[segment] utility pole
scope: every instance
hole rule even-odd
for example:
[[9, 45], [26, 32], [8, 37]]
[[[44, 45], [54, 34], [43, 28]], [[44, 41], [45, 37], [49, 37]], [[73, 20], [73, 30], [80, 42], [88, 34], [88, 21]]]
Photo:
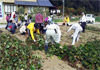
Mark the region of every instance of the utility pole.
[[65, 2], [66, 1], [62, 0], [63, 4], [63, 18], [64, 16], [64, 10]]

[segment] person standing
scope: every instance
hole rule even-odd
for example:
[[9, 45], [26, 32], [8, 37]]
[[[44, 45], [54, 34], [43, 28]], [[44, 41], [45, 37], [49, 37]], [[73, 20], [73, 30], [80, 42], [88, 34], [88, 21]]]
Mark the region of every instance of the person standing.
[[86, 22], [86, 17], [84, 12], [82, 12], [82, 16], [80, 20], [81, 25], [83, 29], [83, 32], [85, 32]]
[[10, 17], [8, 13], [6, 17], [7, 24], [5, 28], [6, 30], [8, 27], [8, 25], [10, 21]]
[[28, 17], [26, 12], [24, 17], [25, 21], [28, 21]]
[[83, 30], [81, 26], [79, 25], [81, 24], [74, 24], [68, 29], [67, 33], [68, 32], [72, 29], [74, 30], [74, 32], [72, 36], [73, 38], [72, 44], [70, 45], [75, 45], [75, 41], [78, 41], [79, 39], [80, 34], [82, 31]]
[[10, 18], [9, 13], [8, 15], [7, 13], [6, 20], [8, 24], [10, 20]]
[[39, 25], [39, 29], [42, 34], [43, 30], [43, 15], [41, 13], [37, 13], [35, 17], [35, 23]]

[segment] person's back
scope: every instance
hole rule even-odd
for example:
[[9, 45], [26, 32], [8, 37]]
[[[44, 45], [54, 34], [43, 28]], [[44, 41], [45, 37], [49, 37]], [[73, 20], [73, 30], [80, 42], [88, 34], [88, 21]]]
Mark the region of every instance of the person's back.
[[43, 15], [39, 13], [37, 14], [36, 14], [35, 18], [35, 22], [38, 23], [43, 23]]
[[33, 27], [34, 29], [34, 24], [36, 23], [31, 23], [26, 27], [30, 30], [34, 30]]
[[34, 34], [35, 30], [38, 34], [40, 34], [39, 29], [39, 28], [38, 24], [36, 24], [32, 22], [33, 23], [31, 23], [27, 26], [29, 33], [28, 31], [29, 35], [31, 35], [32, 38], [35, 43]]
[[26, 26], [24, 24], [20, 29], [20, 33], [22, 34], [26, 32]]
[[9, 21], [9, 15], [7, 13], [6, 20], [8, 24]]
[[75, 30], [72, 36], [73, 38], [72, 45], [75, 45], [75, 41], [78, 41], [79, 39], [80, 33], [81, 33], [83, 29], [82, 28], [79, 24], [74, 24], [68, 29], [67, 33], [68, 32], [72, 29], [74, 29]]
[[[60, 40], [61, 32], [59, 26], [56, 24], [49, 24], [46, 26], [47, 32], [46, 30], [46, 35], [53, 37], [53, 38], [57, 40], [54, 41], [59, 42], [60, 42]], [[59, 38], [59, 39], [58, 40], [58, 38]]]
[[14, 18], [15, 12], [13, 12], [12, 11], [10, 20], [14, 20]]
[[24, 16], [25, 20], [29, 20], [28, 19], [27, 15]]
[[12, 27], [12, 23], [10, 22], [9, 22], [6, 29], [10, 31], [11, 31]]
[[45, 52], [49, 51], [48, 50], [48, 46], [49, 42], [54, 43], [59, 43], [61, 40], [61, 32], [59, 26], [55, 24], [49, 24], [45, 27], [47, 28], [46, 34], [45, 47]]
[[74, 30], [82, 28], [79, 24], [73, 24], [72, 26]]

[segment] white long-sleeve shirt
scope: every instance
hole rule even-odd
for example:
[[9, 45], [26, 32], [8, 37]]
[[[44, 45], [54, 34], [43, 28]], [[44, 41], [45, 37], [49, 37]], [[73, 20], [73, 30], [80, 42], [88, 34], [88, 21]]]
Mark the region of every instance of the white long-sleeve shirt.
[[[48, 40], [49, 40], [50, 36], [52, 36], [54, 38], [55, 42], [59, 43], [61, 41], [61, 31], [60, 31], [60, 27], [57, 25], [56, 24], [51, 24], [46, 26], [47, 31], [46, 31], [46, 36], [47, 36], [46, 43], [48, 43]], [[55, 32], [55, 29], [56, 29], [56, 32]], [[56, 33], [57, 32], [57, 33]]]
[[26, 15], [24, 16], [25, 20], [28, 20], [28, 16]]
[[87, 16], [83, 15], [80, 20], [80, 22], [86, 22], [86, 17]]
[[26, 26], [24, 24], [20, 29], [20, 33], [26, 32]]
[[67, 33], [68, 32], [72, 29], [77, 30], [82, 30], [82, 27], [78, 24], [74, 24], [68, 29]]

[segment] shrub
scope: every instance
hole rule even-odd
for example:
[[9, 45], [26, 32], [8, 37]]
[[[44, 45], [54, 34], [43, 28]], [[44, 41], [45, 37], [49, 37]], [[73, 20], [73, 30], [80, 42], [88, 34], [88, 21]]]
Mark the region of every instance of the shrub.
[[100, 32], [100, 28], [89, 26], [88, 26], [85, 28], [92, 31], [96, 31]]
[[30, 38], [32, 37], [27, 38], [26, 43], [30, 46], [32, 46], [32, 49], [35, 50], [44, 50], [44, 42], [43, 35], [35, 35], [36, 41], [38, 41], [34, 43], [32, 39]]
[[20, 14], [24, 14], [25, 10], [25, 8], [21, 6], [21, 7], [18, 8], [19, 15]]
[[24, 16], [19, 16], [20, 19], [23, 23], [24, 19], [25, 21]]
[[[60, 59], [61, 59], [69, 61], [69, 63], [75, 67], [77, 67], [77, 62], [80, 62], [85, 69], [89, 69], [98, 70], [100, 69], [100, 56], [99, 58], [100, 54], [100, 41], [94, 40], [96, 41], [91, 42], [87, 42], [87, 44], [83, 45], [85, 44], [80, 45], [79, 47], [71, 46], [65, 46], [67, 45], [62, 46], [59, 44], [52, 44], [54, 45], [50, 44], [49, 43], [49, 47], [48, 54], [53, 55], [59, 56], [57, 57]], [[41, 36], [39, 37], [38, 35], [37, 37], [39, 40], [37, 44], [36, 43], [34, 47], [33, 43], [34, 45], [33, 41], [31, 39], [32, 43], [31, 41], [32, 44], [33, 42], [32, 46], [34, 50], [43, 50], [44, 49], [44, 45], [43, 42], [44, 44], [43, 37]], [[30, 42], [29, 38], [28, 41], [29, 42]]]
[[27, 70], [33, 70], [34, 67], [34, 70], [37, 69], [39, 70], [41, 66], [41, 58], [37, 57], [37, 55], [32, 54], [32, 50], [33, 51], [31, 48], [33, 47], [30, 47], [27, 45], [23, 43], [17, 39], [8, 35], [4, 34], [0, 35], [1, 40], [0, 41], [0, 70], [22, 70], [20, 69]]
[[32, 15], [28, 15], [28, 18], [32, 17]]

